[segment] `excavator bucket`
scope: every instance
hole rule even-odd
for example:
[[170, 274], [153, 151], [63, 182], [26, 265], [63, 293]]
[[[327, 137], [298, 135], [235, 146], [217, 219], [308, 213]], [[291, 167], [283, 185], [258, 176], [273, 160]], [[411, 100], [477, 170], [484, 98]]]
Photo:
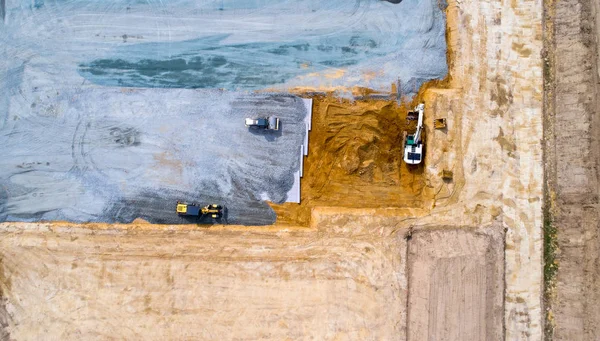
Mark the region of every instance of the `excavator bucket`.
[[418, 119], [419, 113], [415, 111], [409, 111], [407, 114], [407, 120], [409, 121], [413, 121]]

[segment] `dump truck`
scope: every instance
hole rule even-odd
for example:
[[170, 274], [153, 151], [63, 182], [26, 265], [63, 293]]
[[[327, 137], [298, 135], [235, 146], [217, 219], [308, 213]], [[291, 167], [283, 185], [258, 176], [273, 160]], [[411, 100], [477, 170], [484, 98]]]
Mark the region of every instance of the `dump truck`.
[[409, 113], [409, 117], [412, 113], [412, 115], [418, 114], [417, 128], [415, 134], [408, 134], [404, 139], [404, 152], [403, 159], [407, 164], [414, 165], [421, 163], [423, 156], [423, 150], [422, 135], [423, 126], [424, 104], [422, 103], [415, 107], [414, 111]]
[[216, 219], [222, 217], [223, 206], [214, 204], [207, 205], [202, 207], [194, 203], [179, 202], [178, 200], [176, 210], [177, 214], [181, 216], [209, 216]]
[[269, 117], [259, 118], [246, 118], [245, 123], [246, 127], [259, 129], [272, 130], [279, 130], [279, 118], [274, 116]]

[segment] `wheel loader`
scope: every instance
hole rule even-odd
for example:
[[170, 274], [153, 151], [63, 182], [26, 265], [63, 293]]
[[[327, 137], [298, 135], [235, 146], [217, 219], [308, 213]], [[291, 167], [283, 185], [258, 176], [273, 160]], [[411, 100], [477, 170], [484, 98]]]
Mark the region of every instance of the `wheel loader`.
[[176, 210], [177, 214], [181, 216], [209, 216], [215, 219], [222, 217], [223, 208], [221, 205], [213, 204], [208, 205], [201, 207], [194, 203], [179, 202], [178, 200]]

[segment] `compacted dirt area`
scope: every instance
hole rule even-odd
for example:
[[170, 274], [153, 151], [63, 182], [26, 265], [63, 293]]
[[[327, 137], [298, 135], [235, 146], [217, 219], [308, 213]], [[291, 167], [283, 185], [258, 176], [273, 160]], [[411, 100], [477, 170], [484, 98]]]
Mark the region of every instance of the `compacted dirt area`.
[[7, 291], [8, 302], [0, 315], [10, 314], [5, 329], [14, 340], [79, 340], [102, 339], [202, 340], [315, 339], [364, 339], [368, 336], [393, 341], [402, 335], [406, 280], [401, 270], [404, 261], [403, 240], [395, 235], [385, 238], [368, 235], [350, 238], [348, 234], [300, 232], [197, 231], [178, 233], [135, 233], [75, 231], [63, 231], [59, 228], [55, 234], [45, 230], [1, 234], [0, 251], [4, 276], [0, 286]]
[[[557, 269], [547, 267], [546, 274], [549, 288], [548, 297], [548, 338], [556, 340], [600, 340], [600, 242], [599, 238], [600, 218], [600, 114], [598, 64], [598, 41], [600, 37], [599, 14], [600, 2], [596, 0], [566, 0], [549, 2], [547, 6], [549, 29], [547, 69], [546, 139], [546, 173], [549, 189], [547, 226], [550, 238], [556, 238], [557, 248], [555, 258]], [[553, 250], [548, 250], [551, 261]]]
[[488, 235], [479, 231], [456, 230], [421, 231], [413, 234], [408, 246], [409, 290], [408, 312], [409, 340], [500, 340], [503, 335], [503, 295], [493, 295], [503, 289], [502, 234], [493, 235], [495, 229], [490, 229]]

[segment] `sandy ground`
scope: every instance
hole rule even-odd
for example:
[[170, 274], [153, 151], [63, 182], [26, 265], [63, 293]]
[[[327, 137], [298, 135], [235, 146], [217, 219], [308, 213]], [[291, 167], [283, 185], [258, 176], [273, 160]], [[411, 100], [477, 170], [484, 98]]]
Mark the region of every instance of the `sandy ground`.
[[556, 340], [600, 340], [600, 276], [599, 207], [600, 148], [598, 141], [600, 134], [600, 109], [598, 99], [598, 41], [600, 37], [600, 26], [598, 17], [600, 2], [593, 0], [552, 1], [548, 7], [553, 28], [553, 40], [549, 41], [554, 52], [549, 59], [548, 68], [551, 82], [547, 85], [548, 106], [546, 112], [547, 127], [546, 132], [547, 175], [551, 211], [549, 219], [557, 229], [558, 252], [556, 256], [558, 270], [549, 294], [549, 322], [552, 329], [549, 334]]
[[[6, 319], [3, 330], [13, 340], [136, 339], [234, 339], [245, 340], [268, 339], [278, 340], [307, 339], [332, 340], [426, 340], [421, 332], [406, 336], [408, 281], [416, 282], [414, 299], [430, 302], [429, 307], [418, 304], [421, 308], [409, 311], [414, 326], [439, 318], [445, 312], [453, 316], [457, 310], [470, 316], [468, 324], [458, 323], [430, 327], [431, 333], [449, 332], [447, 340], [465, 336], [495, 337], [502, 334], [502, 282], [497, 276], [502, 273], [502, 237], [482, 231], [460, 230], [414, 233], [415, 249], [407, 250], [405, 222], [397, 218], [374, 218], [370, 215], [342, 214], [328, 211], [315, 214], [315, 228], [292, 231], [209, 229], [190, 231], [157, 231], [151, 232], [99, 231], [32, 224], [25, 232], [21, 226], [5, 225], [0, 233], [0, 256], [4, 276], [0, 284], [5, 302], [0, 315]], [[440, 284], [447, 278], [439, 278], [450, 269], [457, 269], [450, 286]], [[407, 278], [407, 258], [412, 264], [411, 280]], [[429, 282], [432, 290], [421, 292], [418, 288]], [[472, 289], [476, 294], [471, 301], [464, 299]], [[435, 305], [441, 294], [447, 306]], [[445, 289], [453, 293], [458, 288], [458, 295], [445, 295]], [[436, 241], [426, 240], [431, 234]]]
[[[276, 234], [262, 232], [200, 231], [184, 233], [108, 233], [91, 234], [87, 230], [78, 232], [2, 234], [2, 257], [5, 274], [11, 282], [1, 284], [10, 291], [7, 310], [12, 316], [8, 329], [10, 336], [16, 340], [135, 339], [185, 339], [190, 340], [229, 339], [246, 340], [269, 339], [399, 339], [402, 333], [406, 288], [401, 270], [403, 264], [402, 239], [395, 236], [386, 239], [373, 235], [355, 239], [343, 234], [318, 234], [314, 231]], [[379, 308], [385, 305], [390, 307], [384, 312]]]
[[[402, 140], [404, 131], [414, 132], [417, 122], [406, 120], [407, 110], [406, 105], [398, 105], [396, 100], [379, 100], [367, 99], [355, 101], [344, 100], [329, 95], [313, 97], [312, 129], [309, 142], [309, 154], [304, 163], [304, 178], [301, 184], [301, 205], [294, 204], [272, 205], [277, 213], [277, 223], [289, 225], [309, 225], [311, 208], [321, 206], [333, 206], [363, 208], [409, 207], [418, 208], [430, 205], [434, 195], [423, 177], [424, 171], [423, 165], [408, 167], [402, 160]], [[426, 115], [433, 114], [433, 110], [426, 108]]]
[[[430, 128], [434, 117], [448, 117], [449, 125], [447, 131], [430, 131], [427, 148], [426, 180], [436, 194], [430, 216], [419, 218], [419, 224], [478, 225], [497, 220], [506, 231], [505, 248], [505, 339], [510, 340], [538, 340], [542, 338], [542, 226], [543, 170], [541, 141], [542, 137], [542, 2], [525, 0], [508, 2], [482, 1], [470, 1], [450, 2], [448, 13], [448, 34], [450, 54], [450, 88], [440, 90], [431, 89], [425, 93], [425, 101], [436, 112], [425, 121]], [[438, 175], [443, 168], [454, 170], [454, 181], [445, 184]]]

